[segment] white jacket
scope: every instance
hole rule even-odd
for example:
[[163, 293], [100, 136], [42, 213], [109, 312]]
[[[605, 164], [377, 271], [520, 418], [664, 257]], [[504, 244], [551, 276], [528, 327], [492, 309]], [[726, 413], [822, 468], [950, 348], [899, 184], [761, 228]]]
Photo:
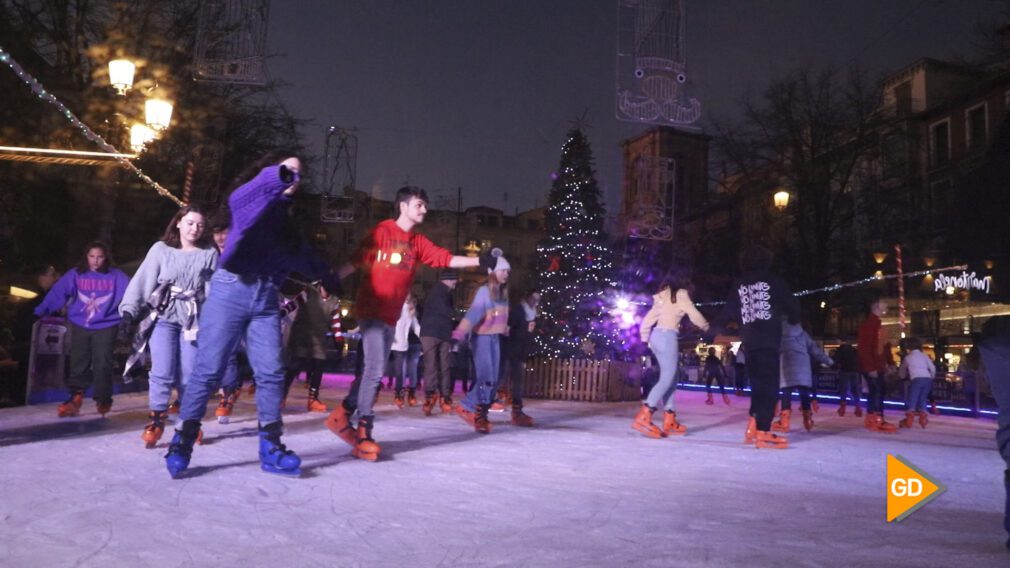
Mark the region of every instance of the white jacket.
[[933, 379], [935, 375], [935, 366], [929, 357], [920, 350], [913, 350], [906, 355], [899, 369], [899, 376], [910, 379], [921, 378], [926, 378]]
[[420, 337], [420, 325], [416, 316], [416, 312], [412, 311], [409, 304], [405, 302], [402, 307], [400, 316], [395, 328], [391, 351], [407, 351], [409, 346], [408, 336], [411, 328], [417, 336]]

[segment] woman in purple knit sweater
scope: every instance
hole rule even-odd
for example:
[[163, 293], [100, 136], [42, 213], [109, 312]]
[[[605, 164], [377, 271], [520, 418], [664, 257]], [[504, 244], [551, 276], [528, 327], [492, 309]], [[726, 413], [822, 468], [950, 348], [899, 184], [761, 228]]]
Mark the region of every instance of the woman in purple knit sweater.
[[308, 246], [292, 236], [287, 212], [298, 187], [301, 162], [289, 152], [273, 152], [239, 178], [239, 184], [228, 199], [232, 217], [228, 239], [210, 283], [210, 292], [200, 315], [200, 335], [195, 364], [180, 409], [181, 426], [176, 432], [165, 458], [167, 467], [174, 479], [187, 469], [209, 398], [219, 387], [230, 357], [241, 340], [245, 339], [250, 362], [257, 380], [256, 401], [259, 423], [259, 455], [263, 471], [289, 475], [300, 475], [300, 458], [281, 443], [281, 404], [284, 389], [278, 285], [289, 273], [296, 272], [310, 278], [322, 278], [324, 287], [331, 291], [338, 290], [339, 281]]

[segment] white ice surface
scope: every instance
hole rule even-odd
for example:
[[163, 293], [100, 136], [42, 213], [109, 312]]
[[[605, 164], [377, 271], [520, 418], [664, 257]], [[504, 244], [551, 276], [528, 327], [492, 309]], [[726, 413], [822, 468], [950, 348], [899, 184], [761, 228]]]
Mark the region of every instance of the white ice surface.
[[[527, 410], [539, 423], [533, 430], [512, 427], [504, 413], [492, 413], [493, 433], [479, 436], [455, 416], [422, 417], [420, 407], [396, 411], [386, 390], [379, 401], [375, 433], [384, 450], [377, 464], [351, 459], [348, 447], [322, 426], [322, 415], [303, 412], [305, 391], [296, 384], [289, 404], [284, 441], [304, 458], [304, 474], [298, 480], [261, 472], [258, 464], [253, 401], [245, 394], [230, 425], [205, 422], [207, 444], [196, 447], [189, 478], [170, 480], [163, 462], [168, 433], [156, 450], [145, 450], [139, 436], [146, 421], [146, 398], [138, 394], [117, 396], [113, 413], [102, 421], [88, 400], [80, 418], [57, 419], [54, 404], [0, 410], [0, 567], [403, 566], [413, 568], [432, 566], [596, 566], [953, 567], [1010, 566], [1002, 525], [1004, 465], [994, 449], [994, 422], [935, 416], [929, 427], [888, 436], [865, 431], [856, 417], [838, 418], [833, 405], [823, 405], [812, 434], [794, 428], [787, 451], [762, 451], [741, 444], [748, 398], [731, 397], [732, 406], [706, 406], [700, 393], [680, 391], [680, 418], [690, 428], [687, 437], [659, 440], [646, 439], [629, 428], [637, 403], [608, 404], [528, 401]], [[901, 454], [950, 488], [947, 493], [900, 523], [885, 523], [885, 454]], [[324, 389], [324, 401], [335, 403], [343, 389]]]

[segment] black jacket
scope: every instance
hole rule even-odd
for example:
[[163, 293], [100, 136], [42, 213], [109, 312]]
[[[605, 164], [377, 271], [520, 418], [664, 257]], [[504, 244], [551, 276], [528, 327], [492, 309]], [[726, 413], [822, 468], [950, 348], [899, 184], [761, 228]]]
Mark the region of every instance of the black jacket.
[[713, 331], [721, 330], [727, 323], [736, 321], [740, 324], [740, 335], [744, 347], [749, 350], [773, 349], [779, 351], [782, 333], [782, 319], [788, 317], [799, 320], [799, 305], [788, 285], [779, 277], [763, 270], [742, 274], [733, 284], [725, 307], [712, 326]]
[[432, 337], [446, 341], [450, 341], [453, 328], [453, 320], [454, 312], [452, 294], [451, 290], [439, 280], [431, 289], [426, 296], [420, 323], [422, 337]]
[[534, 346], [534, 339], [533, 334], [529, 332], [528, 322], [526, 320], [525, 311], [521, 303], [513, 303], [510, 307], [508, 322], [509, 334], [505, 342], [508, 355], [518, 359], [526, 359], [532, 353]]
[[833, 358], [841, 372], [859, 372], [859, 368], [858, 353], [855, 347], [847, 343], [839, 346], [836, 350]]

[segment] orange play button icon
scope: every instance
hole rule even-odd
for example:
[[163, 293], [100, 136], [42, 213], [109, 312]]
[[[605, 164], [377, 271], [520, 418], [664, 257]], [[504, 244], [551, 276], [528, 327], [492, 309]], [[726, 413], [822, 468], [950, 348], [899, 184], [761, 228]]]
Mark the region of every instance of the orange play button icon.
[[946, 487], [931, 477], [902, 457], [888, 454], [887, 459], [887, 522], [898, 521], [902, 520], [946, 491]]

